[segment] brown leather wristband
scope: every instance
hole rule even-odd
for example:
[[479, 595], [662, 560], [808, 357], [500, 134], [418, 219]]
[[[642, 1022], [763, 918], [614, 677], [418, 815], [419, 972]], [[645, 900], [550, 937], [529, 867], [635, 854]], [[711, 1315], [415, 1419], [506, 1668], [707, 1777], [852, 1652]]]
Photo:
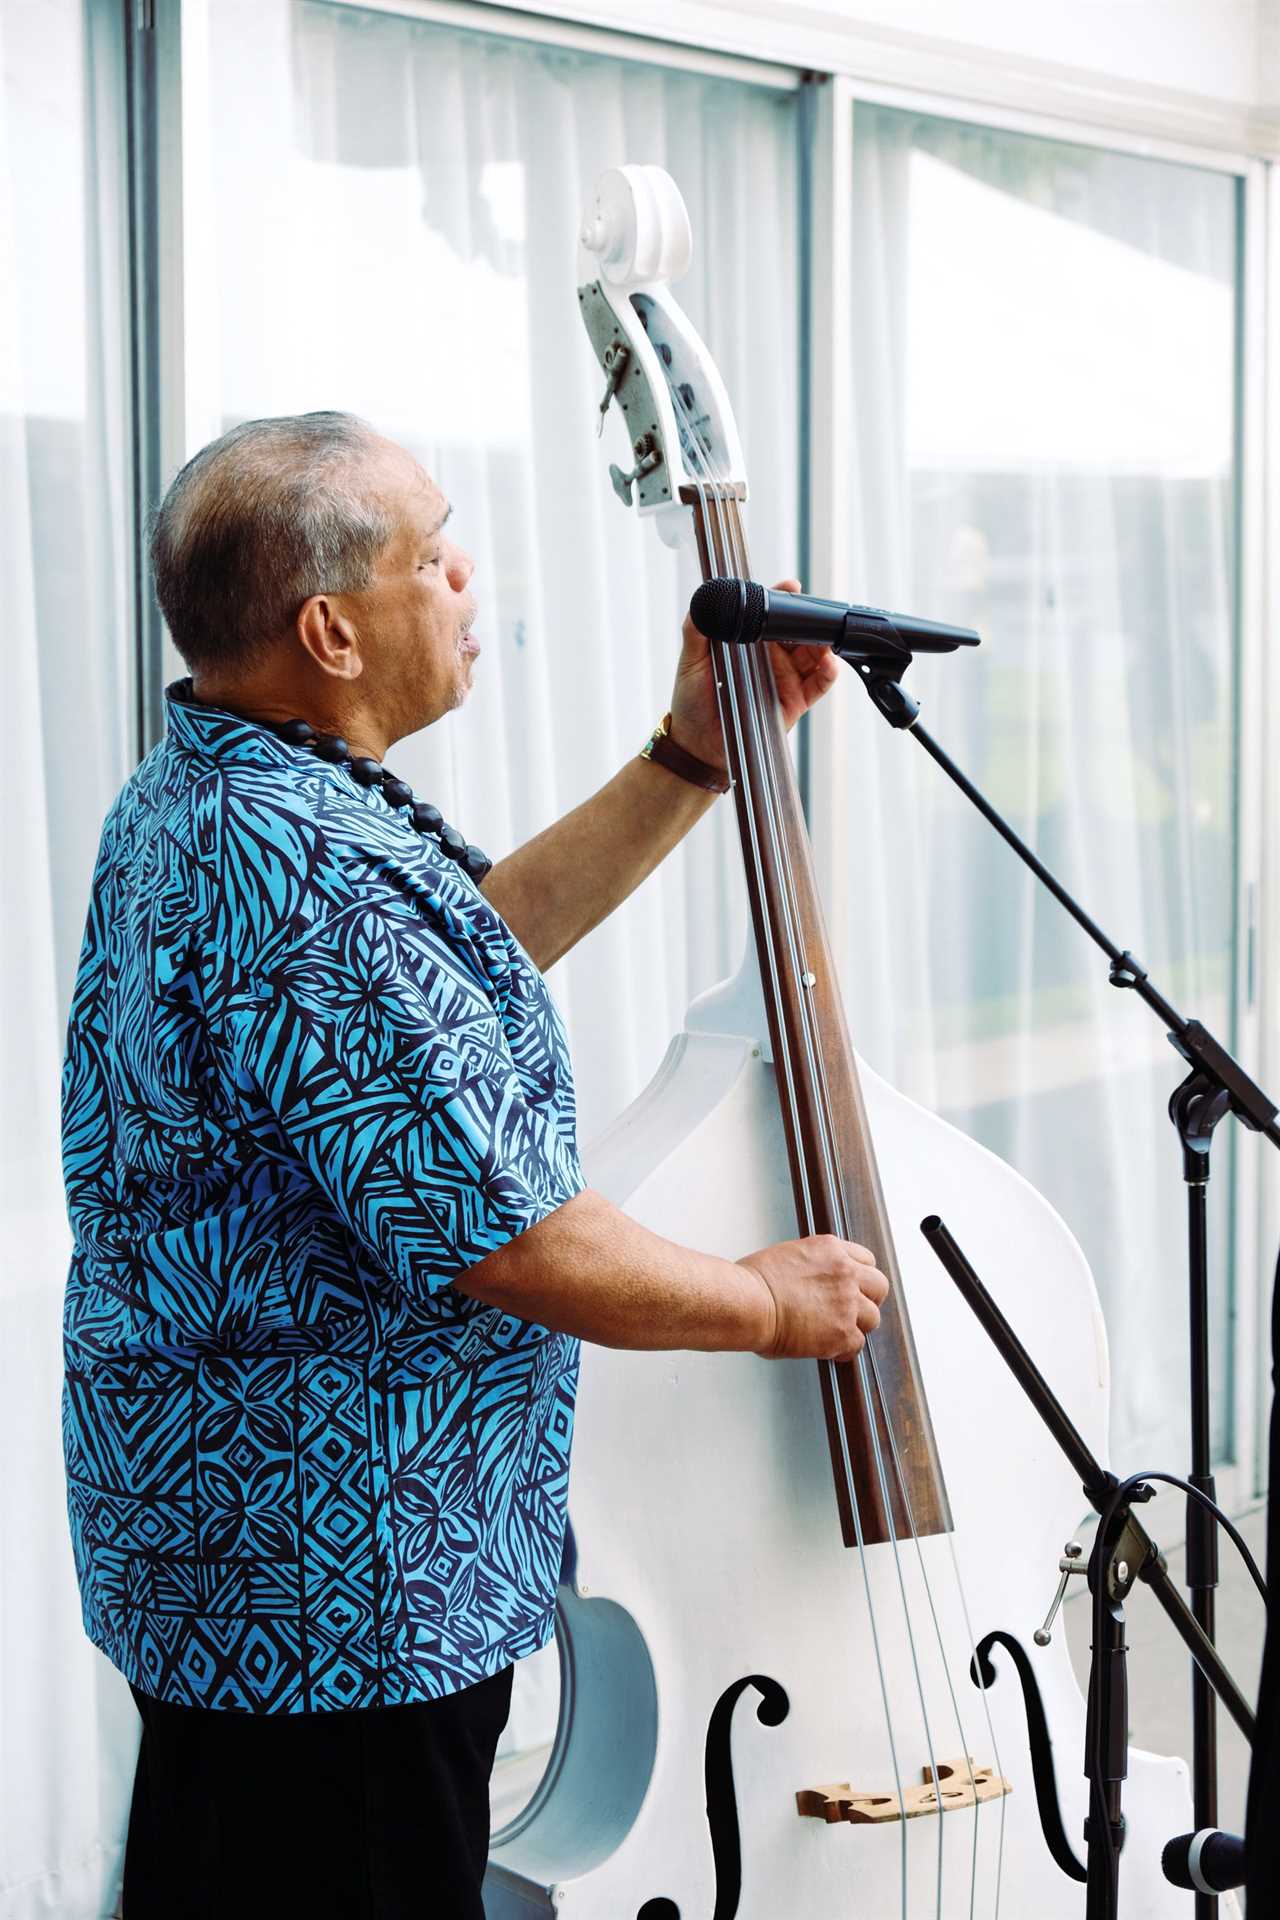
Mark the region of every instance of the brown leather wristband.
[[728, 791], [731, 783], [727, 774], [685, 751], [670, 736], [671, 715], [669, 711], [642, 749], [640, 756], [651, 760], [692, 784], [705, 790], [720, 794]]

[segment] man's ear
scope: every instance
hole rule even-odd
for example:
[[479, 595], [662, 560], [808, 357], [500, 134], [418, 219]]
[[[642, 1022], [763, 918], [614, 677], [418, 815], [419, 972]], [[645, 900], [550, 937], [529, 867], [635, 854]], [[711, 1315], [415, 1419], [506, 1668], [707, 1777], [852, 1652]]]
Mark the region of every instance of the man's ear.
[[299, 611], [295, 625], [298, 641], [316, 664], [325, 672], [337, 678], [353, 680], [363, 672], [363, 661], [356, 626], [347, 616], [339, 612], [334, 603], [326, 595], [313, 595], [305, 602]]

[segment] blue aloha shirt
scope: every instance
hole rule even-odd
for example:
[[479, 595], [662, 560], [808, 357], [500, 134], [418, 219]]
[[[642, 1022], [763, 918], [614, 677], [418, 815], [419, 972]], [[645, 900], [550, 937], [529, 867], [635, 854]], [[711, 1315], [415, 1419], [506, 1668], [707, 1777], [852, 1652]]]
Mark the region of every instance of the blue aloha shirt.
[[64, 1445], [72, 1537], [87, 1635], [141, 1691], [172, 1702], [270, 1714], [427, 1701], [492, 1675], [550, 1638], [563, 1533], [579, 1343], [466, 1296], [450, 1283], [583, 1188], [564, 1029], [538, 970], [468, 876], [381, 794], [260, 725], [194, 702], [182, 681], [167, 690], [167, 733], [126, 784], [104, 825], [71, 1015], [63, 1081], [64, 1167], [74, 1244], [65, 1304]]

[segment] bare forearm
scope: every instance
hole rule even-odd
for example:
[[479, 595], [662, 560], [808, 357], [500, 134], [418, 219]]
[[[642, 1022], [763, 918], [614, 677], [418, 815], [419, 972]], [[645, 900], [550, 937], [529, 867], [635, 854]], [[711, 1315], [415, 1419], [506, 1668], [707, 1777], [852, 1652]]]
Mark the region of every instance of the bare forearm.
[[767, 1351], [774, 1338], [774, 1305], [767, 1285], [747, 1267], [670, 1242], [635, 1222], [589, 1188], [468, 1272], [456, 1283], [460, 1290], [528, 1320], [611, 1347], [654, 1350]]
[[633, 892], [706, 812], [717, 796], [689, 783], [660, 765], [637, 756], [595, 795], [493, 867], [482, 890], [541, 969], [550, 967]]
[[465, 1274], [455, 1283], [460, 1290], [519, 1317], [607, 1346], [644, 1350], [742, 1351], [775, 1358], [852, 1359], [876, 1325], [888, 1284], [867, 1248], [825, 1234], [777, 1243], [732, 1262], [703, 1254], [651, 1233], [588, 1188]]

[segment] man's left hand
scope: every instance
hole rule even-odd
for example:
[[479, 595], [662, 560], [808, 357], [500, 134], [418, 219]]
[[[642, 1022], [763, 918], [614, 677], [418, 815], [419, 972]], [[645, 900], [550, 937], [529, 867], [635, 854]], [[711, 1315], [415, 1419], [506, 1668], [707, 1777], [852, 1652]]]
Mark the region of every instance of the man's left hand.
[[[708, 642], [687, 614], [683, 626], [683, 644], [671, 701], [670, 737], [686, 751], [718, 769], [726, 769], [726, 757]], [[786, 647], [770, 642], [768, 646], [784, 724], [788, 730], [836, 682], [840, 663], [829, 648], [809, 645]], [[786, 577], [775, 584], [777, 591], [800, 592], [800, 581]]]

